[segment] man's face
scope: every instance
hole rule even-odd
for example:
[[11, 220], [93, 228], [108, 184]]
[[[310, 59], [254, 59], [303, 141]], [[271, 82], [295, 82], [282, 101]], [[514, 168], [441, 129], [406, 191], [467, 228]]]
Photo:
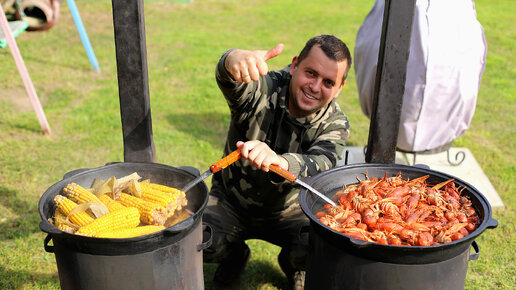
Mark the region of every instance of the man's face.
[[290, 70], [291, 77], [289, 107], [290, 112], [293, 116], [298, 118], [313, 115], [337, 97], [344, 85], [342, 81], [347, 65], [347, 61], [343, 61], [337, 62], [327, 57], [318, 45], [314, 45], [311, 49], [307, 57], [298, 64], [298, 56], [294, 57]]

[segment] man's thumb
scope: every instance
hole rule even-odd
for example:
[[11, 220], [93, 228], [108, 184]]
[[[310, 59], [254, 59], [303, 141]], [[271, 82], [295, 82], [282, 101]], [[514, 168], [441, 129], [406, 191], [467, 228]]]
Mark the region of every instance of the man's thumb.
[[266, 61], [270, 59], [279, 55], [282, 51], [284, 47], [284, 45], [280, 43], [275, 47], [265, 53], [264, 58], [265, 62]]

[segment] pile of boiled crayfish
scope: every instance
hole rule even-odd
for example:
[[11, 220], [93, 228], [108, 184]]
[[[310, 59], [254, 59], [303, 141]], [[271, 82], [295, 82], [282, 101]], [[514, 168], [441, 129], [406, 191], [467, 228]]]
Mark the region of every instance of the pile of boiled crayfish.
[[461, 194], [463, 189], [456, 186], [453, 179], [431, 186], [427, 183], [428, 175], [411, 180], [403, 180], [400, 173], [393, 177], [371, 178], [366, 175], [366, 180], [357, 179], [358, 183], [344, 187], [335, 194], [338, 199], [336, 207], [326, 203], [323, 210], [316, 213], [318, 220], [325, 225], [335, 230], [351, 237], [371, 242], [389, 245], [408, 246], [428, 246], [448, 243], [462, 238], [475, 230], [479, 223], [479, 218], [469, 199]]

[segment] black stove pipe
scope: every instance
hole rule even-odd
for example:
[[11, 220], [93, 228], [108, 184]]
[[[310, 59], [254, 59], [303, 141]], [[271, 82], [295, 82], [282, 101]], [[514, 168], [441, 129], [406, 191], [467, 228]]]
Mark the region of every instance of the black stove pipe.
[[366, 163], [394, 163], [398, 133], [406, 76], [407, 65], [410, 48], [410, 43], [415, 6], [415, 0], [385, 0], [385, 7], [377, 68], [373, 101], [373, 108], [370, 120], [369, 138], [365, 157]]
[[132, 1], [112, 0], [113, 15], [117, 65], [120, 105], [124, 147], [124, 162], [156, 162], [155, 149], [153, 138], [149, 93], [146, 49], [145, 26], [143, 6], [143, 0]]

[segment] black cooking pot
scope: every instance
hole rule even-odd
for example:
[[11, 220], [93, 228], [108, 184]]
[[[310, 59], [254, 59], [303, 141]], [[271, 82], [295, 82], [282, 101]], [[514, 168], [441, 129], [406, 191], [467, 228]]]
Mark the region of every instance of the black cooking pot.
[[[325, 289], [350, 288], [396, 288], [415, 289], [422, 285], [438, 285], [448, 288], [456, 289], [452, 285], [464, 285], [467, 266], [467, 261], [478, 258], [479, 251], [474, 239], [486, 229], [497, 227], [498, 223], [492, 216], [492, 209], [486, 198], [471, 185], [453, 176], [426, 168], [396, 164], [353, 164], [339, 167], [323, 172], [307, 180], [307, 183], [330, 198], [345, 185], [357, 183], [357, 178], [363, 180], [374, 177], [395, 176], [400, 173], [403, 179], [412, 179], [429, 174], [428, 182], [434, 185], [453, 178], [456, 185], [464, 188], [461, 195], [469, 198], [479, 217], [480, 223], [477, 229], [462, 239], [445, 244], [425, 247], [419, 246], [401, 246], [385, 245], [352, 238], [330, 228], [320, 222], [314, 214], [319, 211], [326, 202], [305, 189], [300, 190], [299, 200], [302, 210], [310, 220], [310, 242], [312, 249], [308, 259], [306, 279], [307, 290], [321, 287]], [[469, 256], [469, 249], [473, 245], [477, 253]], [[367, 285], [366, 276], [376, 279]], [[383, 279], [391, 286], [377, 284]]]
[[[180, 188], [199, 175], [199, 171], [191, 167], [182, 167], [178, 168], [156, 163], [114, 163], [91, 169], [80, 169], [67, 173], [62, 180], [52, 185], [42, 196], [39, 202], [39, 210], [41, 218], [40, 229], [48, 234], [44, 242], [46, 252], [55, 253], [61, 285], [62, 289], [192, 289], [203, 288], [202, 250], [208, 247], [211, 242], [211, 236], [203, 242], [202, 215], [208, 200], [208, 189], [203, 181], [185, 193], [188, 203], [187, 208], [194, 214], [183, 221], [161, 231], [143, 236], [121, 239], [95, 238], [71, 234], [61, 231], [49, 223], [48, 218], [53, 216], [55, 209], [53, 200], [56, 195], [62, 194], [62, 190], [67, 184], [74, 182], [89, 189], [95, 178], [108, 179], [113, 176], [119, 178], [136, 172], [144, 179], [149, 179], [154, 183]], [[48, 244], [53, 240], [53, 246]]]

